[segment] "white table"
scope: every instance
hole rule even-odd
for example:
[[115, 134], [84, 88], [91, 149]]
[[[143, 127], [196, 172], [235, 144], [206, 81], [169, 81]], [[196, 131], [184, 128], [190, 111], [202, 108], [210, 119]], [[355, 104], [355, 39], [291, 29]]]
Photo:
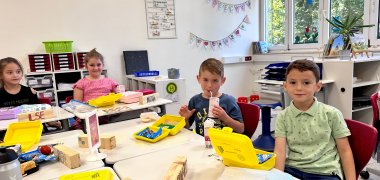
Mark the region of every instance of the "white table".
[[[64, 120], [62, 125], [63, 127], [63, 129], [67, 130], [69, 129], [68, 125], [68, 121], [67, 119], [75, 117], [73, 116], [75, 115], [61, 108], [56, 106], [52, 106], [53, 109], [55, 114], [56, 114], [56, 117], [52, 118], [46, 119], [41, 120], [42, 123], [52, 122], [53, 121]], [[16, 119], [11, 119], [9, 120], [0, 120], [0, 130], [5, 130], [7, 129], [9, 124], [14, 123], [19, 121]]]
[[[90, 170], [87, 171], [103, 170], [106, 169], [110, 171], [113, 175], [113, 180], [120, 180], [120, 179], [112, 168], [108, 167], [103, 167], [94, 169]], [[55, 178], [58, 179], [60, 178]]]
[[80, 130], [76, 130], [74, 131], [69, 131], [43, 136], [41, 137], [39, 145], [51, 144], [58, 143], [62, 143], [67, 146], [75, 150], [80, 153], [81, 165], [80, 167], [73, 169], [68, 168], [63, 164], [57, 161], [53, 161], [47, 162], [40, 164], [40, 169], [36, 172], [25, 177], [22, 179], [45, 179], [43, 180], [52, 179], [58, 179], [61, 175], [68, 174], [96, 169], [104, 166], [104, 163], [100, 160], [92, 162], [86, 162], [86, 158], [90, 151], [86, 148], [79, 148], [78, 143], [78, 136], [84, 133]]
[[[167, 104], [172, 103], [172, 102], [173, 101], [161, 98], [153, 102], [142, 105], [139, 105], [139, 103], [126, 104], [124, 103], [116, 103], [116, 104], [112, 106], [104, 107], [97, 108], [97, 115], [99, 116], [103, 116], [117, 114], [123, 113], [125, 112], [137, 110], [144, 109], [152, 107], [163, 107]], [[75, 116], [81, 119], [85, 119], [86, 115], [86, 113], [74, 112], [72, 112]], [[120, 111], [114, 112], [105, 112], [108, 110], [113, 108], [116, 109], [116, 108], [120, 109]], [[165, 110], [165, 108], [161, 108], [163, 109], [164, 112]]]
[[163, 179], [171, 164], [177, 156], [187, 156], [187, 164], [188, 170], [185, 179], [192, 179], [196, 180], [201, 179], [218, 179], [224, 177], [224, 179], [256, 179], [256, 176], [259, 177], [264, 175], [262, 174], [281, 175], [292, 178], [292, 176], [277, 170], [273, 169], [270, 171], [261, 171], [257, 170], [247, 173], [240, 173], [239, 176], [230, 177], [231, 172], [217, 157], [212, 155], [215, 151], [212, 149], [206, 149], [202, 138], [200, 139], [196, 138], [189, 143], [164, 150], [155, 152], [140, 156], [120, 161], [114, 164], [114, 169], [121, 179], [127, 178], [136, 179], [148, 179], [152, 180], [157, 179]]
[[174, 136], [169, 135], [165, 138], [155, 143], [152, 143], [136, 139], [133, 137], [133, 133], [151, 125], [153, 123], [144, 123], [139, 120], [141, 119], [134, 119], [125, 121], [108, 124], [100, 126], [100, 134], [106, 133], [107, 134], [115, 135], [116, 141], [116, 148], [111, 150], [101, 149], [100, 152], [107, 154], [105, 162], [108, 164], [113, 164], [119, 161], [126, 159], [161, 150], [168, 149], [178, 146], [182, 144], [189, 143], [193, 139], [198, 139], [203, 142], [203, 137], [198, 135], [195, 133], [184, 128], [180, 132]]

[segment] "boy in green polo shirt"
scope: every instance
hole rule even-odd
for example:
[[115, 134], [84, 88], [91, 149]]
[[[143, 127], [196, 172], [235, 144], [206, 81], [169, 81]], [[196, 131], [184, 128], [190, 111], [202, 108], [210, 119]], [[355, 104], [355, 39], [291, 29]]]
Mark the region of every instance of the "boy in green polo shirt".
[[[352, 152], [347, 138], [350, 134], [341, 112], [337, 109], [331, 106], [318, 102], [314, 96], [315, 92], [319, 92], [322, 86], [319, 75], [319, 68], [313, 61], [305, 60], [296, 60], [287, 67], [286, 74], [286, 80], [284, 83], [284, 88], [292, 99], [291, 105], [277, 115], [275, 134], [275, 146], [274, 153], [277, 155], [275, 168], [288, 173], [300, 179], [356, 179], [354, 162]], [[286, 158], [286, 144], [288, 147], [288, 155]]]

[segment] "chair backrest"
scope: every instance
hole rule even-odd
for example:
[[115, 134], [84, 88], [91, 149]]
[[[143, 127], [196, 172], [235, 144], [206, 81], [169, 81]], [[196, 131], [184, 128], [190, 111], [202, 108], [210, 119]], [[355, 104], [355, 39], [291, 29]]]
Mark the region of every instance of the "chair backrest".
[[73, 96], [69, 96], [65, 98], [65, 102], [68, 103], [73, 99]]
[[40, 104], [47, 104], [51, 105], [51, 99], [47, 97], [39, 97], [38, 100]]
[[373, 127], [374, 127], [378, 130], [380, 129], [379, 116], [379, 110], [378, 103], [379, 95], [377, 91], [376, 93], [372, 94], [370, 98], [371, 99], [371, 103], [373, 112]]
[[260, 116], [260, 109], [257, 105], [249, 103], [244, 103], [238, 102], [242, 115], [244, 123], [244, 134], [251, 138], [255, 131], [258, 125], [259, 120]]
[[353, 120], [345, 119], [346, 122], [351, 134], [348, 138], [353, 155], [355, 165], [357, 179], [360, 173], [367, 164], [368, 163], [375, 148], [375, 147], [377, 140], [377, 136], [378, 132], [375, 128], [371, 126], [358, 121]]

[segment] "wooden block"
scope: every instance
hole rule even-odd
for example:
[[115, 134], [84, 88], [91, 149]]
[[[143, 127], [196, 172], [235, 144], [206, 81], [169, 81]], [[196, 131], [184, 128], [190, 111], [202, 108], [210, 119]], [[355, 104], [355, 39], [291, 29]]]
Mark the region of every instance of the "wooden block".
[[80, 167], [80, 157], [79, 153], [72, 149], [64, 145], [60, 144], [53, 147], [54, 149], [54, 153], [58, 160], [66, 166], [72, 169], [79, 167]]
[[181, 180], [185, 179], [185, 177], [187, 173], [187, 158], [183, 156], [178, 156], [173, 162], [170, 167], [167, 173], [164, 178], [166, 180]]
[[152, 93], [154, 94], [144, 95], [146, 96], [141, 96], [139, 100], [139, 104], [141, 105], [156, 101], [157, 100], [159, 99], [159, 93]]
[[49, 110], [38, 111], [34, 111], [26, 113], [19, 114], [18, 113], [17, 118], [19, 122], [32, 121], [39, 120], [48, 119], [56, 117], [56, 114], [55, 114], [53, 109], [49, 109]]
[[86, 134], [82, 134], [78, 136], [78, 144], [80, 148], [88, 148], [88, 139]]
[[116, 139], [114, 135], [105, 134], [101, 134], [100, 139], [101, 137], [101, 144], [100, 148], [103, 149], [112, 149], [116, 147]]
[[[105, 134], [101, 134], [100, 136], [101, 144], [100, 149], [112, 149], [116, 147], [116, 139], [114, 135]], [[83, 134], [78, 136], [78, 144], [80, 148], [88, 148], [88, 138], [87, 134]]]

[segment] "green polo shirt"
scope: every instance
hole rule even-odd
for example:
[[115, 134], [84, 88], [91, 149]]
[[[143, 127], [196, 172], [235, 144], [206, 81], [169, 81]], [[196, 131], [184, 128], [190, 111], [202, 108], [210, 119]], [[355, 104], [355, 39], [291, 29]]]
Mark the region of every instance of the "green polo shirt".
[[345, 122], [341, 112], [337, 109], [331, 106], [318, 102], [316, 98], [314, 98], [314, 104], [306, 111], [301, 111], [294, 106], [292, 101], [290, 106], [278, 114], [276, 122], [275, 137], [282, 137], [286, 138], [288, 149], [288, 155], [286, 161], [287, 165], [305, 172], [324, 175], [339, 175], [343, 180], [343, 173], [335, 140], [336, 139], [349, 136], [350, 132]]

